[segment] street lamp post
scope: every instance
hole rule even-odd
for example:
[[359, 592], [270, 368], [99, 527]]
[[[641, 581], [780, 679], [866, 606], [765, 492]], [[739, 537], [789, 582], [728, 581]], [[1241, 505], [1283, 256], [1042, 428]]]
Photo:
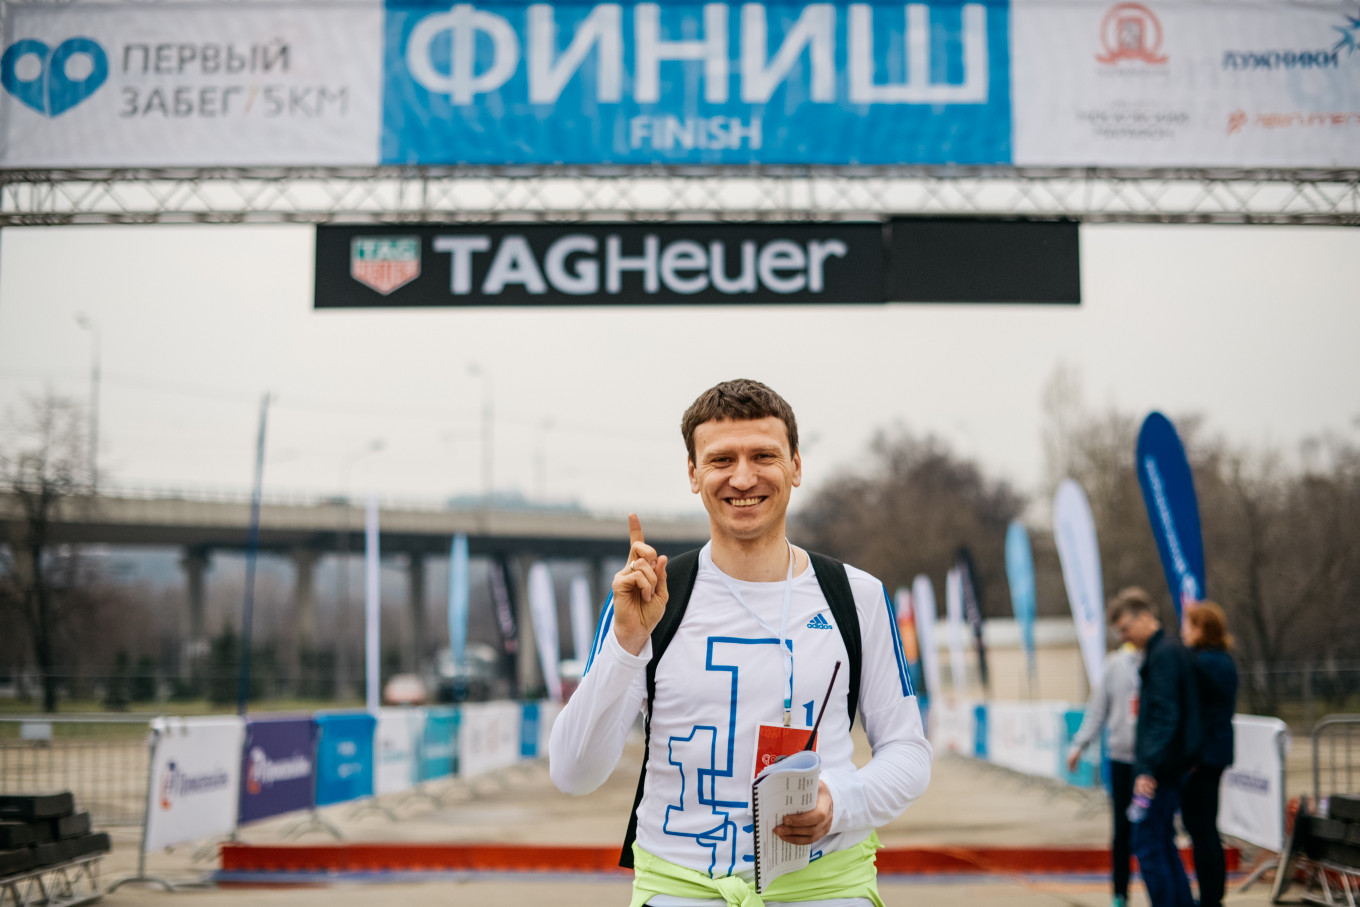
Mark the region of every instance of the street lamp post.
[[98, 470], [98, 426], [100, 374], [100, 334], [97, 324], [82, 311], [76, 315], [77, 324], [92, 334], [92, 354], [89, 414], [89, 445], [88, 456], [89, 482], [91, 494], [97, 494]]
[[477, 363], [471, 363], [468, 368], [469, 373], [481, 379], [483, 384], [482, 435], [483, 444], [482, 459], [483, 485], [483, 507], [487, 509], [491, 508], [494, 491], [493, 468], [493, 455], [494, 445], [493, 436], [494, 420], [492, 380], [489, 372]]
[[335, 623], [337, 629], [335, 645], [335, 680], [337, 697], [342, 695], [347, 678], [348, 661], [344, 654], [350, 611], [349, 586], [349, 561], [350, 507], [348, 482], [351, 470], [357, 461], [363, 457], [383, 450], [386, 444], [382, 438], [373, 438], [362, 447], [346, 456], [341, 462], [338, 503], [342, 509], [341, 528], [339, 535], [339, 562], [337, 571], [339, 608], [340, 612]]
[[555, 426], [552, 418], [544, 418], [539, 425], [538, 443], [536, 447], [535, 465], [537, 493], [540, 502], [546, 502], [547, 496], [546, 468], [547, 454], [546, 446], [549, 431]]

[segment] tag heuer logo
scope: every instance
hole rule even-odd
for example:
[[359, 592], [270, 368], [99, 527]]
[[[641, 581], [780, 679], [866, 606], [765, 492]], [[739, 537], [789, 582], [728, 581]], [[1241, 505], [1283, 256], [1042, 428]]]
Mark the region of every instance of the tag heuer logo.
[[357, 237], [351, 241], [351, 277], [383, 295], [388, 295], [420, 276], [420, 239], [415, 237], [373, 238]]

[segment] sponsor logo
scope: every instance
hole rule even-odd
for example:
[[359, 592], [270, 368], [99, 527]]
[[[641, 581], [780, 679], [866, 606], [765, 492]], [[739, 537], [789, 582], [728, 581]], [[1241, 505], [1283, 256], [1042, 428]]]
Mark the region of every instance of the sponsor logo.
[[1221, 67], [1224, 71], [1260, 71], [1271, 72], [1278, 71], [1337, 70], [1360, 49], [1360, 16], [1344, 15], [1342, 25], [1333, 25], [1329, 28], [1340, 35], [1339, 39], [1329, 47], [1282, 49], [1256, 49], [1228, 50], [1224, 52]]
[[1225, 774], [1224, 781], [1229, 787], [1256, 794], [1267, 794], [1272, 786], [1269, 779], [1237, 770], [1230, 770]]
[[807, 628], [825, 630], [833, 629], [832, 623], [831, 625], [822, 614], [819, 613], [806, 624]]
[[450, 292], [456, 297], [474, 293], [474, 259], [490, 253], [490, 263], [477, 289], [485, 296], [497, 296], [509, 286], [518, 286], [534, 296], [553, 291], [573, 296], [618, 295], [625, 292], [624, 273], [640, 274], [643, 294], [671, 293], [688, 295], [711, 290], [727, 295], [749, 294], [761, 289], [778, 294], [824, 291], [827, 266], [848, 254], [847, 244], [839, 239], [815, 239], [805, 242], [777, 238], [768, 242], [743, 241], [733, 250], [720, 240], [706, 244], [684, 238], [665, 243], [655, 233], [644, 236], [641, 249], [625, 251], [622, 237], [613, 233], [604, 236], [603, 251], [597, 235], [572, 233], [558, 238], [547, 247], [540, 259], [524, 235], [506, 235], [497, 244], [491, 235], [440, 235], [433, 238], [434, 252], [450, 256]]
[[296, 780], [308, 777], [312, 770], [311, 760], [305, 755], [297, 753], [283, 760], [271, 760], [266, 752], [260, 747], [253, 747], [250, 752], [246, 767], [246, 789], [249, 794], [256, 795], [277, 782]]
[[416, 237], [401, 237], [383, 238], [355, 237], [351, 243], [350, 273], [354, 279], [385, 296], [416, 279], [421, 274], [421, 255], [420, 240]]
[[1102, 64], [1111, 65], [1126, 61], [1134, 61], [1155, 65], [1166, 64], [1168, 57], [1160, 53], [1163, 37], [1163, 31], [1160, 21], [1146, 6], [1138, 3], [1119, 3], [1110, 9], [1103, 18], [1100, 30], [1100, 38], [1104, 52], [1095, 58]]
[[1251, 115], [1240, 109], [1232, 112], [1229, 116], [1226, 131], [1228, 135], [1236, 135], [1248, 129], [1263, 129], [1270, 130], [1303, 128], [1310, 129], [1355, 127], [1360, 125], [1360, 111], [1306, 112], [1301, 111], [1258, 113]]
[[57, 117], [81, 103], [97, 91], [108, 78], [109, 66], [106, 51], [95, 41], [87, 37], [70, 37], [54, 47], [40, 40], [30, 38], [17, 41], [8, 47], [0, 59], [0, 82], [6, 91], [26, 106], [47, 117]]
[[173, 808], [178, 799], [217, 792], [228, 788], [230, 779], [225, 769], [217, 767], [205, 774], [191, 775], [181, 770], [174, 761], [167, 763], [162, 772], [158, 788], [160, 808], [165, 812]]

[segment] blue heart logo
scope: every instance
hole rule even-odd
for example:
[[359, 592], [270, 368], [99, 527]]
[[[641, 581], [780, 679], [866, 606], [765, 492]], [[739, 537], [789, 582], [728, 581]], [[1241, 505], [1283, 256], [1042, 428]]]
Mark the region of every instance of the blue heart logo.
[[[54, 49], [39, 39], [23, 39], [10, 46], [0, 58], [0, 82], [7, 91], [25, 105], [45, 116], [56, 117], [79, 104], [94, 93], [108, 78], [108, 60], [102, 47], [91, 38], [73, 37], [64, 41]], [[90, 61], [90, 70], [83, 79], [75, 80], [67, 76], [67, 63], [77, 55], [86, 55]], [[22, 79], [19, 72], [20, 61], [31, 56], [38, 59], [37, 75], [32, 78]]]

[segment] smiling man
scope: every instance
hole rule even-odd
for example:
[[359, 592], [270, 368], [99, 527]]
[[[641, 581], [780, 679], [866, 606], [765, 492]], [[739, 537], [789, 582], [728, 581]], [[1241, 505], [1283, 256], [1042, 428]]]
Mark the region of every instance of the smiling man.
[[[931, 758], [885, 588], [867, 573], [794, 546], [786, 537], [786, 510], [802, 475], [796, 422], [791, 406], [768, 386], [745, 379], [721, 383], [702, 394], [682, 417], [690, 484], [709, 514], [711, 539], [702, 549], [669, 558], [648, 545], [637, 516], [629, 516], [629, 559], [615, 576], [583, 681], [553, 727], [550, 748], [551, 775], [561, 791], [578, 795], [592, 792], [612, 773], [640, 710], [646, 719], [648, 745], [621, 864], [635, 868], [632, 907], [694, 907], [796, 903], [826, 907], [881, 907], [875, 874], [876, 828], [899, 815], [928, 785]], [[759, 895], [754, 888], [751, 786], [758, 767], [804, 747], [823, 702], [826, 707], [814, 742], [822, 764], [815, 807], [783, 818], [775, 833], [790, 844], [811, 846], [808, 866], [780, 876]], [[857, 713], [873, 751], [869, 763], [855, 767], [850, 728]]]

